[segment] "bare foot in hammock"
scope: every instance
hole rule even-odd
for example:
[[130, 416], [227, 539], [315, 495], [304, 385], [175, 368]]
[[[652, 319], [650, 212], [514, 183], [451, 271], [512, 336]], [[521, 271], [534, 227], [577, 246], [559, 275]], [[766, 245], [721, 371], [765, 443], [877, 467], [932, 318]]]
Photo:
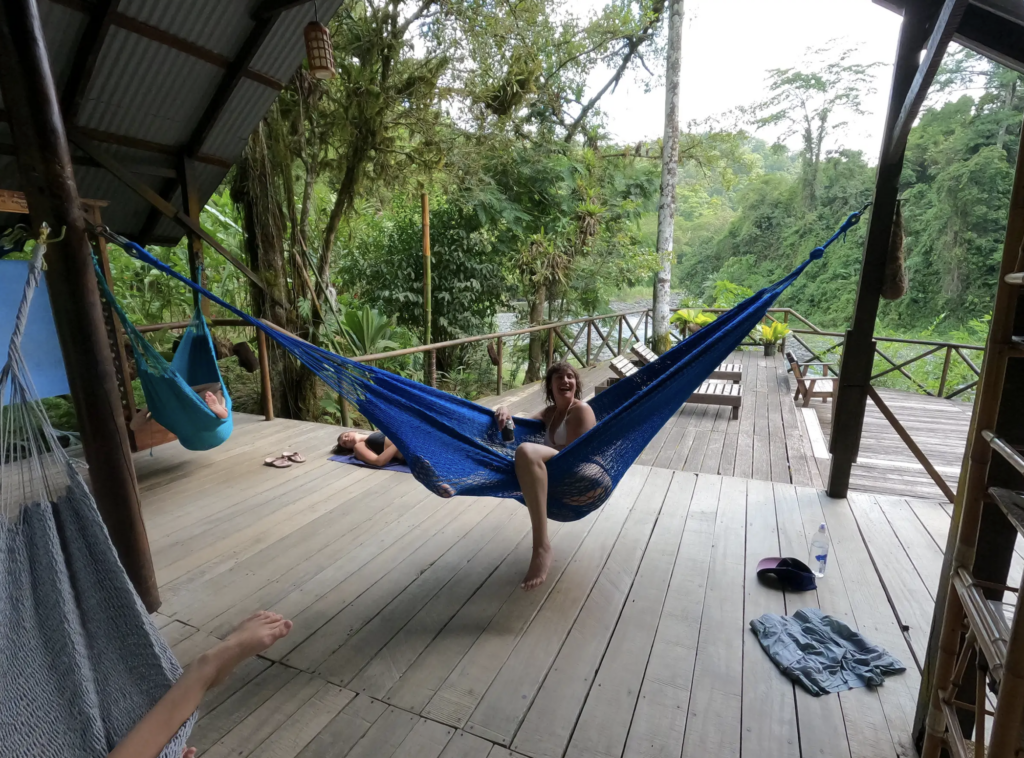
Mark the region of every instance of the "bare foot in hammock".
[[229, 414], [224, 402], [223, 402], [211, 392], [206, 392], [203, 398], [208, 406], [219, 419], [227, 419]]
[[545, 580], [551, 564], [553, 552], [550, 543], [547, 543], [540, 547], [534, 546], [530, 565], [525, 578], [521, 586], [524, 590], [529, 591], [541, 585]]
[[219, 644], [196, 660], [197, 664], [211, 669], [211, 687], [220, 683], [243, 661], [264, 651], [292, 630], [292, 622], [279, 614], [268, 611], [259, 611], [244, 621]]

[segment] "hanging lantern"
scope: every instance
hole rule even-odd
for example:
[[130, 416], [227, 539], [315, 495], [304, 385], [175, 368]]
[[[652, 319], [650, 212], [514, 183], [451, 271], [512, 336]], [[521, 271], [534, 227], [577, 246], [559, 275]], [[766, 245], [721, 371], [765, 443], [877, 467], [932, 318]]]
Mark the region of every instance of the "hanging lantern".
[[312, 21], [305, 27], [304, 34], [309, 71], [312, 76], [318, 79], [330, 79], [336, 76], [333, 54], [333, 49], [330, 34], [326, 27], [317, 21]]

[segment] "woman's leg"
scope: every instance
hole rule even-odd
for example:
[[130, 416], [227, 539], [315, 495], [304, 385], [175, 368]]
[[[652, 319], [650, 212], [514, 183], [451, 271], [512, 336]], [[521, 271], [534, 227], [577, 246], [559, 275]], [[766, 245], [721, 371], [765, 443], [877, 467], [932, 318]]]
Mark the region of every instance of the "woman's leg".
[[261, 611], [242, 622], [225, 640], [199, 658], [185, 670], [181, 677], [116, 747], [107, 758], [157, 758], [167, 744], [196, 709], [207, 691], [224, 680], [240, 662], [265, 650], [291, 630], [292, 622], [275, 613]]
[[522, 586], [526, 590], [532, 590], [544, 582], [552, 560], [551, 546], [548, 538], [547, 513], [548, 475], [545, 463], [556, 455], [558, 451], [547, 446], [533, 443], [523, 443], [516, 449], [515, 466], [517, 477], [529, 511], [533, 533], [533, 551], [530, 565]]

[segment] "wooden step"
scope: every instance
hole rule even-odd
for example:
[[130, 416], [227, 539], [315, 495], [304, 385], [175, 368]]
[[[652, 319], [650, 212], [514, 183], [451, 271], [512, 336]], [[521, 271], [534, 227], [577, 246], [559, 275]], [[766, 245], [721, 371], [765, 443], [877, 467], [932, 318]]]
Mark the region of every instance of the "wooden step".
[[988, 441], [993, 450], [997, 452], [1020, 473], [1024, 475], [1024, 458], [1019, 451], [1000, 437], [990, 430], [983, 430], [982, 435], [986, 441]]
[[984, 588], [976, 583], [970, 572], [965, 568], [961, 568], [953, 575], [953, 584], [961, 600], [972, 630], [974, 631], [977, 641], [990, 667], [990, 673], [996, 683], [1001, 681], [1010, 634], [1010, 627], [1003, 609], [1003, 603], [988, 600], [984, 595]]

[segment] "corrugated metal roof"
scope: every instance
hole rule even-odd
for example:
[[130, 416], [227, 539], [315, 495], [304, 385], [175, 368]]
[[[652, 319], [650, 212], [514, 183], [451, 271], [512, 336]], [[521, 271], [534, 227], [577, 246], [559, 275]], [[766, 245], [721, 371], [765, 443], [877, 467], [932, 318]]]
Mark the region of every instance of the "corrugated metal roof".
[[[118, 28], [111, 28], [100, 55], [77, 120], [80, 125], [108, 132], [174, 146], [187, 142], [197, 122], [213, 96], [224, 73], [222, 69], [173, 49]], [[175, 71], [175, 77], [166, 76], [169, 71]]]
[[[174, 184], [168, 178], [154, 175], [147, 167], [158, 167], [164, 172], [175, 165], [174, 153], [180, 153], [192, 137], [225, 75], [225, 69], [115, 25], [109, 30], [76, 119], [76, 125], [106, 134], [105, 140], [126, 138], [133, 147], [104, 143], [99, 146], [128, 168], [140, 169], [135, 178], [160, 193]], [[262, 0], [122, 0], [117, 12], [233, 60], [255, 25], [252, 14]], [[240, 80], [200, 150], [200, 154], [232, 163], [238, 159], [250, 134], [278, 95], [278, 91], [251, 79]], [[139, 238], [152, 207], [113, 175], [86, 160], [74, 166], [81, 197], [109, 201], [102, 214], [109, 225], [128, 236]], [[304, 59], [303, 28], [313, 16], [312, 1], [280, 14], [249, 67], [279, 81], [287, 81]], [[68, 77], [88, 20], [86, 14], [57, 0], [38, 0], [54, 78], [60, 94]], [[227, 173], [225, 166], [198, 163], [195, 174], [201, 201], [205, 203]], [[18, 182], [14, 159], [0, 154], [0, 188], [17, 188]], [[170, 241], [182, 238], [180, 227], [165, 219], [159, 221], [151, 237]], [[335, 14], [342, 0], [324, 0], [318, 3], [321, 21]], [[11, 145], [9, 129], [0, 124], [0, 144]], [[145, 141], [160, 147], [155, 151], [134, 149], [143, 146], [130, 140]], [[175, 190], [171, 202], [180, 209], [180, 193]]]

